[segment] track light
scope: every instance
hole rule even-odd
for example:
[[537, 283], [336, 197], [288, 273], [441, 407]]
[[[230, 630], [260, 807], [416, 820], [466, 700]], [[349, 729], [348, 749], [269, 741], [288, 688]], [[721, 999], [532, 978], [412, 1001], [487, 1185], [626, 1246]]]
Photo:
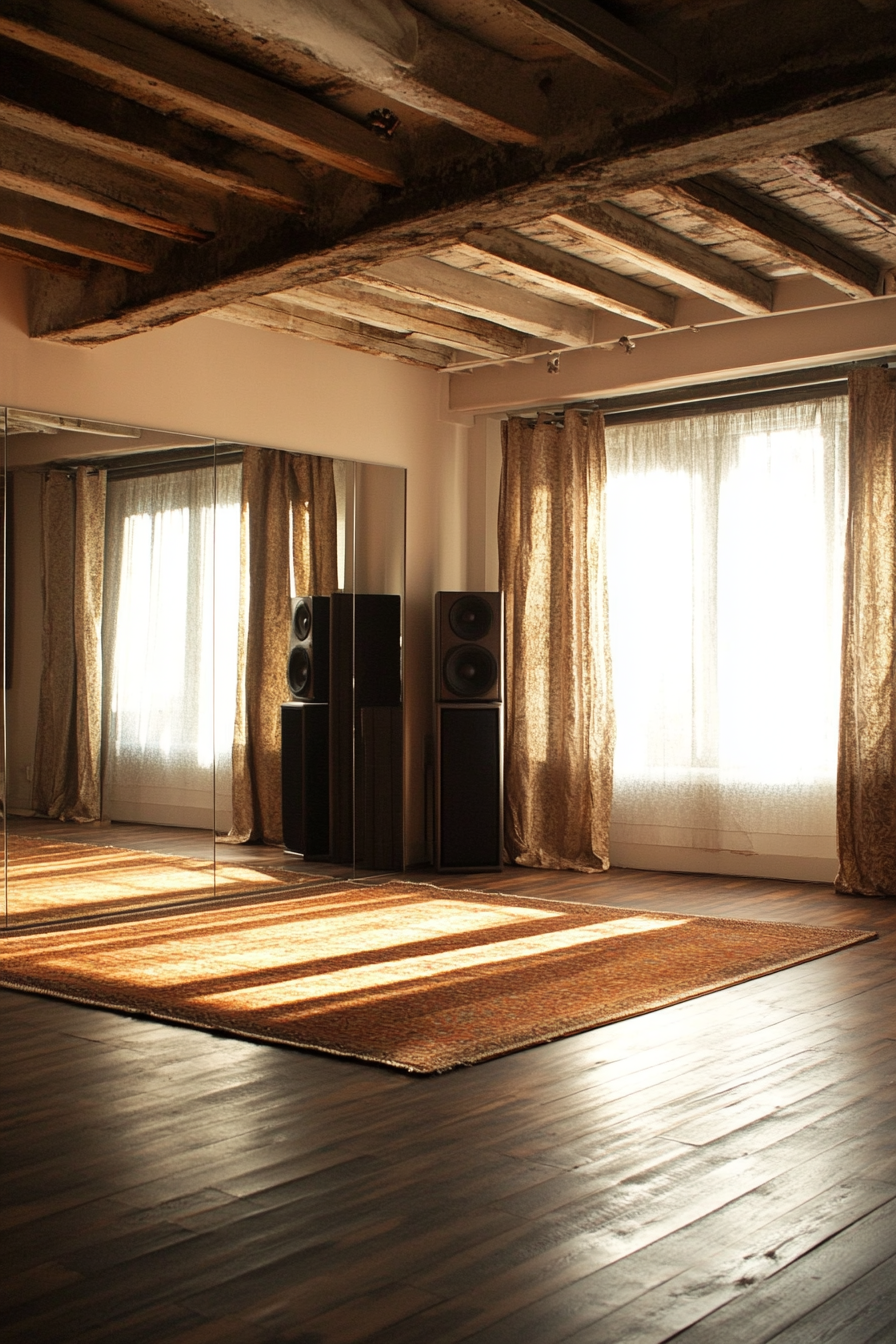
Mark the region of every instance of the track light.
[[630, 354], [634, 352], [636, 348], [635, 343], [628, 336], [624, 335], [618, 339], [617, 345], [625, 351], [625, 353]]
[[559, 362], [560, 364], [559, 356], [556, 355], [549, 358], [547, 362], [547, 374], [559, 374]]

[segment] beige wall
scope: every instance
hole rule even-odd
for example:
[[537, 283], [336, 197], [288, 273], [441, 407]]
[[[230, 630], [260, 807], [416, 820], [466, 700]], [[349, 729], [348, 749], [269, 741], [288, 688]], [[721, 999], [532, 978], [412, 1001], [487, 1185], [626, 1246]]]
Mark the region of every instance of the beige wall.
[[0, 263], [0, 404], [135, 424], [151, 428], [236, 439], [276, 447], [404, 467], [407, 471], [407, 575], [405, 625], [408, 750], [406, 763], [407, 829], [411, 862], [423, 858], [423, 751], [431, 720], [431, 612], [434, 591], [464, 586], [466, 582], [466, 428], [440, 421], [440, 375], [396, 362], [208, 318], [196, 318], [91, 350], [27, 338], [24, 272], [12, 264]]

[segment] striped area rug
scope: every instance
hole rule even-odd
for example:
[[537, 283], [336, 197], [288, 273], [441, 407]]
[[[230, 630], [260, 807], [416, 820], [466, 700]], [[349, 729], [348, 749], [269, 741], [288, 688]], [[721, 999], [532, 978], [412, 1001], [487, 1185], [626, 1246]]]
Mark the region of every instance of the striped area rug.
[[670, 1005], [875, 938], [867, 931], [662, 913], [463, 891], [395, 880], [371, 884], [344, 882], [299, 895], [141, 918], [98, 927], [11, 934], [0, 941], [0, 985], [164, 1020], [393, 1066], [414, 1073], [440, 1072]]

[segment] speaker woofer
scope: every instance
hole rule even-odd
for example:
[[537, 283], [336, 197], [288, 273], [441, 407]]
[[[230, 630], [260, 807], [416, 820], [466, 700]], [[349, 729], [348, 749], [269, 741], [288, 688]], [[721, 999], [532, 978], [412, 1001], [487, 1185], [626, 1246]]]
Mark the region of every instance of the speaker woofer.
[[445, 658], [443, 668], [445, 682], [454, 694], [463, 698], [474, 698], [482, 696], [492, 688], [497, 680], [498, 670], [495, 658], [488, 649], [479, 645], [469, 644], [454, 647]]
[[312, 612], [307, 602], [300, 600], [296, 605], [293, 615], [293, 627], [296, 639], [303, 642], [309, 638], [312, 628]]
[[450, 628], [457, 637], [467, 640], [481, 640], [489, 633], [492, 623], [492, 609], [490, 603], [476, 594], [466, 594], [451, 605], [448, 616]]
[[293, 647], [289, 654], [287, 669], [287, 679], [292, 694], [297, 697], [306, 696], [311, 681], [312, 667], [311, 659], [307, 648], [298, 645]]

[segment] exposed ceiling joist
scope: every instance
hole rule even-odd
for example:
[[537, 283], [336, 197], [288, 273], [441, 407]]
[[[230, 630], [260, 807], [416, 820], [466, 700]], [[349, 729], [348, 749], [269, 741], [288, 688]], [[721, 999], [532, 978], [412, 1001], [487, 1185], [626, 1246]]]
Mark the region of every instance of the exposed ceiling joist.
[[752, 314], [772, 311], [773, 287], [770, 282], [747, 271], [724, 258], [650, 221], [608, 202], [586, 205], [550, 216], [553, 222], [587, 240], [598, 242], [645, 271], [663, 277], [739, 312]]
[[159, 244], [152, 237], [114, 222], [93, 217], [50, 202], [35, 200], [0, 188], [0, 234], [86, 258], [104, 262], [138, 272], [149, 273], [158, 260]]
[[82, 272], [81, 263], [75, 259], [67, 260], [61, 253], [19, 240], [14, 241], [0, 236], [0, 257], [19, 263], [30, 269], [44, 270], [51, 273], [79, 278]]
[[503, 268], [524, 280], [551, 291], [557, 299], [587, 304], [658, 327], [672, 327], [674, 320], [675, 299], [659, 290], [622, 276], [575, 255], [533, 240], [511, 230], [500, 229], [487, 231], [470, 231], [455, 251], [463, 251], [471, 256], [499, 260]]
[[201, 10], [206, 33], [224, 28], [241, 38], [244, 47], [278, 52], [281, 70], [297, 73], [312, 60], [340, 79], [365, 86], [379, 97], [418, 110], [487, 141], [532, 144], [541, 136], [548, 99], [539, 88], [540, 68], [531, 69], [501, 51], [482, 44], [437, 21], [400, 0], [367, 0], [362, 4], [328, 4], [312, 0], [232, 0], [203, 0]]
[[375, 138], [365, 127], [285, 87], [194, 50], [80, 0], [45, 0], [38, 8], [28, 0], [5, 0], [0, 16], [0, 35], [67, 62], [104, 82], [114, 92], [263, 149], [307, 156], [356, 176], [376, 182], [400, 184], [401, 176], [392, 146]]
[[304, 309], [293, 303], [286, 303], [269, 296], [264, 298], [249, 300], [216, 310], [211, 316], [277, 332], [285, 332], [363, 352], [387, 356], [403, 362], [431, 368], [443, 368], [451, 362], [450, 352], [413, 339], [404, 339], [364, 325], [334, 316], [327, 316], [313, 309]]
[[526, 354], [526, 338], [504, 327], [446, 309], [404, 302], [396, 297], [387, 298], [383, 291], [366, 289], [355, 281], [335, 281], [319, 286], [308, 286], [276, 297], [280, 300], [319, 310], [354, 321], [396, 332], [412, 331], [423, 337], [451, 348], [487, 358], [511, 358]]
[[[864, 134], [896, 122], [896, 90], [892, 73], [896, 41], [891, 29], [875, 29], [873, 50], [862, 46], [833, 65], [823, 50], [806, 62], [798, 85], [790, 78], [762, 79], [720, 91], [679, 89], [675, 109], [645, 112], [618, 124], [595, 120], [587, 143], [577, 138], [566, 167], [552, 171], [542, 156], [518, 148], [499, 152], [469, 142], [443, 159], [413, 159], [415, 177], [409, 190], [377, 196], [366, 184], [326, 196], [325, 229], [316, 224], [283, 226], [262, 215], [233, 221], [205, 246], [169, 258], [148, 277], [117, 272], [114, 287], [95, 274], [82, 286], [65, 277], [33, 276], [29, 316], [30, 334], [91, 346], [257, 296], [352, 276], [405, 256], [433, 253], [458, 243], [473, 229], [524, 228], [533, 220], [582, 208], [584, 203], [781, 154], [832, 139]], [[663, 229], [659, 237], [677, 241], [678, 280], [688, 288], [713, 297], [738, 311], [767, 312], [772, 305], [771, 283]], [[663, 275], [660, 264], [642, 264], [640, 269]], [[695, 253], [704, 259], [699, 268], [692, 265]]]
[[304, 207], [310, 195], [308, 185], [295, 164], [176, 120], [55, 70], [50, 78], [38, 62], [0, 49], [0, 124], [12, 131], [24, 131], [97, 158], [159, 174], [196, 188], [206, 187], [235, 193], [269, 206], [293, 210]]
[[757, 197], [721, 177], [708, 176], [678, 182], [657, 188], [665, 198], [739, 238], [763, 246], [777, 258], [812, 274], [853, 298], [867, 297], [878, 292], [880, 266], [842, 242], [765, 200]]
[[501, 0], [503, 7], [512, 10], [521, 21], [545, 37], [590, 62], [602, 66], [618, 67], [635, 76], [650, 88], [669, 91], [675, 84], [675, 64], [673, 58], [647, 36], [625, 24], [590, 0]]
[[202, 242], [215, 231], [215, 217], [207, 197], [172, 184], [164, 184], [140, 170], [108, 163], [84, 151], [73, 149], [24, 132], [14, 135], [0, 135], [0, 187], [183, 242]]
[[562, 345], [578, 346], [590, 343], [594, 321], [590, 312], [527, 293], [515, 287], [424, 257], [411, 257], [389, 263], [363, 275], [363, 282], [417, 303], [433, 303]]
[[881, 178], [861, 161], [834, 142], [809, 147], [799, 153], [782, 156], [780, 163], [789, 171], [812, 187], [858, 214], [864, 219], [890, 233], [896, 234], [896, 183], [891, 179]]

